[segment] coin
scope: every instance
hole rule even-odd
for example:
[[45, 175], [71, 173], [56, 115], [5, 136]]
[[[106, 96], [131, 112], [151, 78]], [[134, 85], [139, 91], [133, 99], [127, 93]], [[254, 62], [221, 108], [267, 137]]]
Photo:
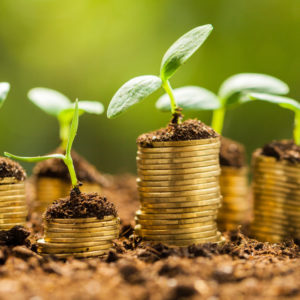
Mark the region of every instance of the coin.
[[106, 255], [105, 254], [109, 251], [105, 250], [97, 250], [99, 251], [95, 251], [80, 253], [67, 253], [61, 254], [63, 253], [58, 254], [54, 254], [55, 257], [60, 258], [66, 258], [71, 257], [80, 258], [84, 258], [100, 256]]
[[69, 253], [78, 253], [94, 251], [103, 250], [109, 250], [112, 246], [112, 244], [108, 244], [92, 246], [71, 247], [65, 246], [67, 247], [58, 247], [54, 246], [50, 243], [44, 243], [38, 242], [38, 245], [39, 251], [44, 252], [50, 254]]
[[142, 211], [147, 214], [162, 214], [167, 213], [165, 214], [180, 213], [185, 213], [200, 212], [203, 210], [207, 211], [210, 210], [216, 210], [220, 207], [220, 203], [217, 204], [204, 206], [202, 207], [197, 207], [177, 208], [149, 208], [144, 206], [142, 207]]
[[220, 197], [217, 198], [212, 200], [201, 201], [181, 202], [175, 202], [155, 203], [151, 203], [143, 202], [143, 207], [148, 208], [153, 208], [157, 209], [164, 208], [176, 208], [201, 207], [205, 207], [211, 205], [217, 204], [219, 205], [221, 201]]
[[194, 233], [189, 233], [169, 235], [166, 234], [162, 235], [159, 234], [155, 235], [142, 235], [142, 238], [146, 239], [144, 240], [160, 241], [164, 242], [166, 240], [173, 241], [185, 239], [196, 239], [210, 237], [215, 237], [217, 233], [217, 230], [210, 230], [210, 231]]
[[101, 228], [109, 226], [116, 226], [120, 224], [120, 221], [118, 220], [110, 220], [112, 221], [98, 222], [94, 222], [96, 223], [90, 222], [91, 223], [73, 224], [56, 223], [49, 221], [45, 222], [45, 223], [44, 227], [47, 228], [51, 227], [52, 228], [57, 228], [57, 229], [61, 228], [65, 228], [74, 229], [72, 228], [80, 229], [99, 228]]
[[0, 207], [0, 217], [2, 214], [11, 213], [21, 213], [26, 211], [27, 209], [27, 207], [23, 205], [24, 206], [18, 206], [4, 207]]
[[221, 166], [221, 169], [222, 175], [227, 176], [243, 176], [247, 175], [248, 171], [248, 168], [246, 167], [238, 168], [227, 166]]
[[95, 241], [93, 242], [102, 241], [110, 241], [115, 239], [119, 237], [118, 236], [116, 233], [115, 235], [105, 236], [87, 237], [50, 237], [45, 235], [44, 239], [46, 242], [55, 243], [77, 243], [88, 242]]
[[18, 180], [14, 177], [3, 177], [5, 178], [0, 178], [0, 185], [12, 184], [20, 182], [19, 180]]
[[211, 220], [207, 221], [204, 221], [200, 223], [183, 224], [167, 225], [149, 225], [144, 223], [139, 225], [137, 221], [137, 225], [143, 226], [142, 227], [143, 229], [160, 230], [168, 230], [179, 229], [188, 228], [192, 228], [210, 225], [216, 225], [216, 224], [215, 220]]
[[118, 235], [119, 231], [120, 230], [116, 229], [111, 230], [94, 232], [93, 231], [73, 232], [69, 232], [63, 231], [58, 232], [56, 231], [52, 231], [51, 229], [47, 229], [46, 231], [45, 229], [45, 235], [47, 238], [56, 237], [68, 238], [95, 237], [104, 237], [113, 235], [116, 236]]
[[141, 225], [137, 225], [134, 230], [139, 234], [142, 236], [159, 235], [159, 234], [164, 235], [173, 235], [189, 233], [196, 233], [205, 232], [210, 230], [214, 230], [218, 229], [216, 224], [211, 224], [213, 225], [208, 225], [204, 226], [187, 228], [173, 229], [166, 229], [162, 230], [152, 229], [144, 229], [146, 228], [139, 226]]
[[24, 206], [25, 202], [23, 201], [15, 201], [1, 202], [0, 200], [0, 209], [6, 207], [15, 207]]
[[51, 247], [62, 248], [68, 248], [72, 249], [73, 248], [88, 247], [101, 246], [99, 245], [105, 246], [107, 247], [112, 245], [112, 241], [108, 241], [104, 240], [105, 241], [101, 241], [93, 242], [95, 241], [85, 242], [81, 242], [75, 243], [77, 242], [67, 243], [49, 243], [44, 240], [45, 239], [40, 239], [36, 242], [38, 242], [39, 246], [47, 247], [47, 246]]
[[137, 163], [140, 163], [144, 165], [152, 165], [169, 164], [173, 164], [192, 163], [196, 163], [205, 161], [218, 160], [219, 158], [218, 154], [216, 152], [216, 154], [197, 156], [190, 157], [176, 158], [158, 158], [154, 159], [137, 156], [136, 161], [137, 159]]
[[80, 228], [76, 227], [72, 228], [54, 227], [50, 226], [49, 227], [45, 227], [45, 230], [48, 232], [67, 233], [75, 233], [73, 234], [79, 233], [77, 234], [89, 232], [96, 233], [98, 232], [103, 233], [108, 232], [106, 231], [118, 230], [118, 226], [116, 225], [113, 226], [110, 226], [89, 228]]
[[25, 189], [20, 189], [18, 190], [12, 190], [0, 191], [0, 200], [3, 196], [4, 197], [11, 196], [9, 197], [18, 196], [25, 196]]
[[136, 213], [139, 219], [161, 220], [172, 219], [182, 219], [195, 218], [203, 216], [212, 216], [216, 214], [217, 214], [217, 210], [202, 211], [198, 212], [188, 213], [182, 213], [174, 214], [176, 213], [162, 214], [146, 214], [143, 212], [139, 210]]
[[164, 181], [144, 181], [139, 178], [137, 178], [137, 183], [139, 187], [168, 187], [166, 188], [177, 186], [182, 186], [196, 185], [205, 183], [216, 182], [218, 181], [218, 177], [216, 176], [212, 177], [203, 178], [195, 179], [184, 180]]
[[153, 197], [153, 198], [144, 197], [140, 197], [140, 201], [142, 204], [143, 205], [145, 203], [149, 204], [152, 203], [169, 203], [167, 202], [175, 203], [199, 201], [199, 202], [202, 201], [213, 200], [217, 198], [220, 199], [220, 193], [219, 191], [217, 192], [200, 195], [196, 195], [181, 197], [162, 197], [158, 198]]
[[136, 222], [144, 226], [145, 225], [173, 225], [190, 224], [201, 223], [207, 221], [215, 220], [216, 219], [216, 215], [197, 217], [185, 219], [142, 219], [137, 215], [135, 218]]
[[192, 140], [174, 141], [166, 141], [152, 142], [153, 147], [181, 147], [186, 146], [203, 145], [219, 143], [220, 145], [220, 138], [218, 137], [216, 138], [198, 139]]
[[25, 188], [25, 183], [23, 182], [19, 183], [11, 184], [3, 184], [1, 185], [0, 183], [0, 192], [12, 191], [19, 190], [24, 190]]

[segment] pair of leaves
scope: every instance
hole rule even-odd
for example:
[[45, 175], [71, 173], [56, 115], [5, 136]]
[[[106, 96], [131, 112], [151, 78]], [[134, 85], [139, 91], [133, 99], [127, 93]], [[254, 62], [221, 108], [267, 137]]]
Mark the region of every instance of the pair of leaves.
[[[59, 92], [51, 89], [45, 88], [34, 88], [29, 91], [28, 97], [32, 103], [33, 103], [46, 113], [66, 122], [70, 122], [72, 119], [74, 111], [74, 104], [66, 96]], [[78, 101], [79, 112], [79, 116], [86, 112], [93, 114], [102, 114], [104, 111], [104, 107], [101, 102], [91, 101]]]
[[6, 99], [8, 93], [10, 89], [10, 84], [6, 82], [1, 82], [0, 85], [0, 109], [4, 103], [4, 102]]
[[176, 72], [178, 68], [188, 60], [204, 42], [211, 32], [213, 28], [209, 23], [208, 25], [199, 26], [191, 30], [178, 39], [167, 51], [162, 59], [160, 71], [160, 77], [152, 75], [145, 75], [134, 78], [125, 83], [116, 93], [113, 97], [109, 105], [107, 112], [108, 118], [112, 118], [117, 116], [126, 111], [130, 107], [140, 102], [160, 88], [164, 82], [165, 82]]
[[[240, 101], [246, 93], [257, 92], [275, 94], [279, 94], [279, 95], [288, 93], [289, 89], [287, 85], [282, 81], [274, 77], [265, 74], [249, 73], [241, 73], [230, 77], [221, 85], [218, 96], [211, 92], [203, 88], [197, 87], [184, 87], [174, 90], [175, 97], [179, 106], [186, 110], [202, 111], [203, 110], [214, 110], [220, 108], [222, 104], [226, 107], [243, 101]], [[159, 110], [166, 111], [170, 111], [170, 101], [166, 93], [158, 99], [156, 106]]]

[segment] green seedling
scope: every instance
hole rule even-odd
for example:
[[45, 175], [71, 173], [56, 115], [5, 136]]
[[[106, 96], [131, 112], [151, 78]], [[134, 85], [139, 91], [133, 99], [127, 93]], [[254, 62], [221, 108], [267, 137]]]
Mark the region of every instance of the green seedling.
[[70, 128], [70, 130], [68, 130], [68, 137], [67, 142], [66, 153], [65, 155], [61, 154], [54, 154], [42, 156], [30, 157], [26, 157], [18, 156], [5, 152], [4, 155], [10, 158], [26, 162], [34, 162], [34, 163], [54, 158], [63, 160], [69, 171], [70, 176], [73, 190], [74, 188], [79, 188], [79, 183], [76, 174], [71, 154], [71, 151], [74, 140], [77, 133], [79, 121], [79, 105], [78, 100], [76, 100], [75, 105], [75, 107]]
[[179, 38], [167, 51], [163, 57], [160, 69], [160, 76], [147, 75], [136, 77], [128, 81], [119, 89], [113, 97], [109, 105], [107, 112], [108, 118], [113, 118], [126, 111], [130, 107], [140, 102], [161, 87], [163, 88], [168, 95], [171, 105], [171, 111], [174, 122], [180, 122], [180, 110], [175, 99], [169, 80], [172, 77], [179, 67], [187, 61], [205, 41], [213, 29], [212, 25], [208, 24], [194, 28]]
[[[174, 90], [174, 94], [177, 100], [178, 105], [185, 110], [199, 111], [206, 110], [213, 110], [212, 126], [218, 133], [222, 134], [225, 114], [228, 108], [241, 104], [245, 94], [252, 92], [258, 92], [281, 95], [288, 93], [289, 89], [285, 83], [274, 77], [268, 75], [252, 73], [242, 73], [232, 76], [224, 81], [219, 90], [218, 95], [217, 95], [206, 89], [195, 86], [189, 86], [180, 88]], [[166, 94], [159, 98], [156, 104], [157, 109], [164, 111], [170, 111], [170, 102]]]
[[[66, 96], [59, 92], [51, 89], [45, 88], [32, 88], [28, 93], [28, 97], [32, 103], [33, 103], [46, 113], [57, 118], [59, 123], [60, 128], [60, 132], [61, 148], [66, 151], [67, 144], [70, 125], [73, 117], [74, 111], [74, 104]], [[104, 106], [100, 102], [92, 101], [78, 101], [79, 112], [79, 116], [83, 114], [83, 113], [100, 114], [104, 113]]]
[[1, 82], [0, 85], [0, 108], [1, 108], [5, 101], [8, 93], [10, 89], [10, 84], [6, 82]]
[[279, 96], [262, 93], [251, 93], [244, 98], [246, 102], [250, 100], [256, 100], [263, 101], [271, 103], [276, 104], [281, 107], [292, 111], [294, 112], [294, 130], [293, 132], [295, 145], [296, 144], [300, 146], [300, 103], [297, 101], [293, 99], [286, 97]]

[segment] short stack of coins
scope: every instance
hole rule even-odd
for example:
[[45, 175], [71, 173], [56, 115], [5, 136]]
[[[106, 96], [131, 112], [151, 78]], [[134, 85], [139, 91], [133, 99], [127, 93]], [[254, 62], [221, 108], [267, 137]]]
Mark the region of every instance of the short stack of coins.
[[248, 169], [244, 167], [239, 168], [227, 166], [221, 166], [220, 186], [223, 199], [222, 206], [219, 213], [218, 218], [218, 224], [220, 229], [225, 231], [230, 230], [236, 229], [240, 225], [244, 225], [250, 221], [251, 215], [251, 205], [249, 200], [248, 179]]
[[26, 204], [25, 187], [25, 181], [20, 181], [13, 177], [6, 177], [0, 179], [0, 230], [8, 230], [12, 228], [17, 225], [20, 225], [24, 226], [26, 222], [26, 218], [28, 213]]
[[104, 255], [110, 250], [114, 239], [118, 238], [119, 234], [119, 227], [120, 221], [118, 217], [112, 216], [105, 216], [102, 220], [95, 217], [89, 218], [67, 219], [54, 219], [46, 220], [44, 225], [44, 238], [39, 240], [38, 241], [38, 252], [44, 255], [53, 255], [59, 258], [66, 258], [71, 256], [77, 258], [92, 257]]
[[135, 232], [145, 240], [159, 242], [172, 246], [187, 246], [193, 244], [209, 242], [220, 242], [221, 236], [217, 229], [216, 219], [221, 202], [219, 183], [220, 168], [219, 163], [219, 157], [220, 141], [218, 137], [209, 139], [163, 142], [153, 142], [152, 148], [146, 148], [139, 145], [137, 155], [138, 177], [137, 181], [141, 205], [140, 209], [136, 214], [136, 223]]
[[254, 220], [251, 227], [252, 233], [259, 241], [280, 242], [288, 238], [300, 238], [300, 189], [300, 164], [292, 164], [285, 160], [279, 161], [272, 157], [261, 155], [258, 149], [253, 156], [253, 187], [254, 209]]
[[[72, 185], [63, 180], [58, 178], [44, 177], [38, 177], [36, 180], [37, 194], [36, 198], [35, 211], [41, 213], [43, 213], [46, 209], [53, 201], [53, 199], [57, 199], [69, 196], [69, 192]], [[93, 192], [100, 193], [101, 189], [100, 185], [94, 183], [84, 182], [81, 188], [82, 192], [87, 193]]]

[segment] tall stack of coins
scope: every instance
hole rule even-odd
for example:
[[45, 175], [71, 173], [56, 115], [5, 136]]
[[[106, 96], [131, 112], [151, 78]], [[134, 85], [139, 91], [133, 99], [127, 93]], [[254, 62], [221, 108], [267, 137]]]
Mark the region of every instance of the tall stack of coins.
[[[71, 188], [71, 184], [63, 180], [58, 178], [44, 177], [40, 177], [36, 179], [37, 192], [36, 199], [37, 199], [35, 207], [35, 211], [40, 212], [38, 213], [43, 213], [50, 204], [56, 199], [67, 197]], [[84, 182], [81, 188], [82, 192], [87, 193], [93, 192], [100, 193], [101, 189], [100, 185], [94, 183]]]
[[300, 164], [292, 164], [285, 160], [278, 161], [273, 157], [260, 155], [260, 149], [253, 154], [253, 186], [254, 208], [254, 220], [251, 227], [253, 235], [258, 239], [262, 241], [276, 242], [280, 242], [289, 237], [295, 238], [300, 236], [300, 223], [299, 219], [300, 215]]
[[24, 180], [18, 180], [13, 177], [6, 177], [0, 179], [0, 230], [8, 230], [17, 225], [20, 225], [24, 226], [26, 222], [27, 212], [26, 200], [25, 191], [25, 184]]
[[118, 237], [119, 233], [119, 218], [112, 216], [107, 216], [102, 219], [95, 218], [61, 219], [53, 219], [45, 221], [44, 238], [39, 240], [38, 241], [38, 250], [41, 254], [48, 255], [54, 255], [60, 258], [66, 258], [70, 256], [78, 258], [100, 256], [106, 254], [112, 246], [112, 241]]
[[152, 142], [152, 148], [138, 146], [137, 158], [138, 174], [138, 187], [141, 205], [140, 209], [136, 214], [136, 223], [135, 232], [145, 240], [161, 242], [173, 246], [186, 246], [197, 243], [212, 242], [220, 241], [221, 236], [217, 229], [216, 218], [221, 202], [219, 183], [220, 168], [219, 163], [219, 152], [220, 144], [219, 137], [197, 140], [162, 142]]
[[238, 168], [226, 166], [221, 166], [220, 186], [223, 199], [222, 206], [219, 213], [218, 218], [218, 222], [220, 230], [229, 230], [236, 229], [238, 225], [242, 225], [250, 221], [251, 216], [250, 211], [251, 207], [248, 195], [248, 186], [247, 169], [246, 167]]

